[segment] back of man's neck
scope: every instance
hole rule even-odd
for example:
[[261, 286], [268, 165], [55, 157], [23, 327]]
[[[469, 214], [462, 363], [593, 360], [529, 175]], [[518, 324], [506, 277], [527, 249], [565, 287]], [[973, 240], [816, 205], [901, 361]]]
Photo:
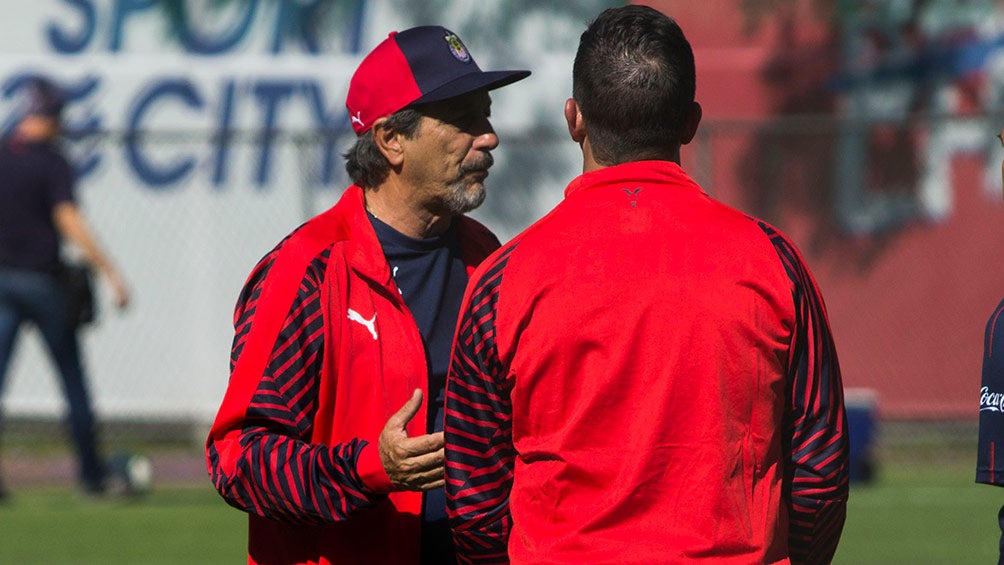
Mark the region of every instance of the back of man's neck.
[[661, 150], [616, 162], [602, 162], [596, 159], [587, 138], [586, 142], [581, 144], [583, 156], [583, 174], [609, 167], [632, 162], [651, 160], [674, 162], [678, 165], [681, 163], [679, 146], [673, 149]]

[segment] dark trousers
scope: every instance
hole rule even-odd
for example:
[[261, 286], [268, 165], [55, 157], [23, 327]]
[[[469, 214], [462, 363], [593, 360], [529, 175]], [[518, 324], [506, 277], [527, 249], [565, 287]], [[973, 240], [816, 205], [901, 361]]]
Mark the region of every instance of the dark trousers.
[[76, 327], [68, 315], [67, 296], [55, 276], [45, 273], [0, 267], [0, 395], [2, 393], [9, 362], [22, 324], [27, 321], [35, 324], [59, 373], [69, 411], [69, 423], [80, 466], [79, 473], [84, 488], [90, 491], [100, 491], [103, 487], [105, 471], [97, 450], [95, 422], [83, 372]]

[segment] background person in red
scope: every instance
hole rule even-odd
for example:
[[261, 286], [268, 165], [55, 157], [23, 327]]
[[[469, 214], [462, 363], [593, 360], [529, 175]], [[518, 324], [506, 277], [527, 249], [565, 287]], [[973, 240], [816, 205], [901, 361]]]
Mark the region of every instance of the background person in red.
[[499, 140], [489, 121], [491, 101], [488, 91], [527, 77], [529, 71], [481, 71], [458, 36], [440, 26], [423, 26], [391, 34], [363, 60], [350, 82], [346, 105], [358, 141], [346, 155], [346, 168], [354, 183], [333, 208], [308, 221], [277, 245], [254, 268], [240, 296], [235, 312], [231, 380], [207, 442], [207, 463], [214, 485], [228, 503], [249, 513], [249, 561], [256, 563], [440, 564], [454, 562], [453, 547], [445, 513], [442, 422], [443, 393], [459, 306], [469, 274], [499, 243], [493, 234], [465, 214], [485, 200], [485, 182]]
[[680, 146], [693, 139], [700, 119], [692, 51], [677, 23], [651, 8], [632, 6], [604, 11], [582, 35], [573, 70], [573, 95], [564, 108], [569, 131], [583, 151], [583, 174], [568, 185], [561, 204], [487, 259], [472, 277], [463, 303], [447, 389], [445, 436], [448, 509], [462, 563], [676, 563], [703, 560], [716, 563], [826, 563], [833, 557], [846, 515], [848, 446], [840, 374], [822, 298], [793, 244], [769, 225], [712, 200], [679, 166]]

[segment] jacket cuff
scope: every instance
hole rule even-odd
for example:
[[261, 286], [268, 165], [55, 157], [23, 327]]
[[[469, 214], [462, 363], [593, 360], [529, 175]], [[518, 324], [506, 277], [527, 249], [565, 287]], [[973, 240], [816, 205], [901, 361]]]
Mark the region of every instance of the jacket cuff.
[[375, 444], [367, 442], [360, 452], [356, 463], [357, 471], [363, 483], [371, 492], [379, 494], [386, 494], [395, 490], [393, 485], [382, 464], [379, 454], [379, 449]]

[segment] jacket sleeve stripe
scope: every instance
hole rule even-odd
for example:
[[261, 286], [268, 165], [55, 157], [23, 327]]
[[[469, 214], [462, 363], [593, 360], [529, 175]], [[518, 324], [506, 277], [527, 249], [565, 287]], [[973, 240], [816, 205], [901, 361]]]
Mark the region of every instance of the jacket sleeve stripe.
[[792, 563], [826, 563], [832, 559], [840, 537], [846, 513], [846, 502], [848, 495], [848, 440], [839, 365], [823, 302], [816, 285], [797, 250], [784, 236], [765, 223], [758, 222], [759, 227], [768, 235], [792, 284], [796, 318], [788, 370], [789, 403], [785, 419], [787, 437], [791, 438], [785, 471], [786, 490], [790, 487], [789, 542]]
[[[255, 515], [295, 523], [319, 523], [343, 520], [356, 510], [372, 505], [355, 470], [355, 462], [365, 442], [358, 440], [334, 446], [316, 445], [309, 443], [316, 403], [312, 400], [316, 395], [324, 348], [323, 314], [320, 299], [320, 288], [328, 255], [326, 249], [312, 261], [298, 283], [298, 291], [277, 335], [265, 369], [249, 402], [238, 429], [239, 452], [230, 455], [232, 470], [228, 470], [215, 443], [211, 441], [207, 448], [213, 482], [228, 503]], [[241, 295], [248, 300], [237, 317], [234, 361], [241, 364], [242, 337], [254, 332], [245, 328], [256, 323], [255, 314], [272, 261], [265, 260], [258, 279], [249, 283], [251, 291]]]
[[514, 457], [511, 434], [511, 409], [506, 369], [499, 356], [495, 340], [498, 295], [507, 261], [513, 246], [492, 257], [492, 263], [478, 271], [480, 276], [472, 281], [462, 308], [447, 388], [445, 432], [447, 508], [458, 549], [458, 559], [463, 563], [504, 563], [511, 518], [508, 509], [509, 492], [511, 488]]

